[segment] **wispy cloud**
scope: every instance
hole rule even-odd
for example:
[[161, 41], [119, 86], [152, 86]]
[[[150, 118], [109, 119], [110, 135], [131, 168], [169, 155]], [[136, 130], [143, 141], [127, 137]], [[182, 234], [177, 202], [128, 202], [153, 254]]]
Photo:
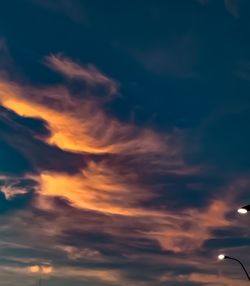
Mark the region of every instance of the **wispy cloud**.
[[118, 83], [111, 79], [106, 76], [102, 73], [96, 68], [92, 65], [89, 65], [85, 67], [81, 66], [67, 58], [63, 57], [60, 55], [52, 55], [46, 58], [46, 63], [53, 69], [61, 73], [67, 77], [72, 78], [80, 79], [87, 82], [89, 85], [94, 86], [98, 85], [106, 87], [108, 90], [109, 94], [117, 94], [118, 90]]
[[[51, 134], [46, 142], [56, 145], [62, 149], [77, 152], [104, 153], [131, 153], [160, 152], [166, 147], [164, 140], [160, 139], [160, 136], [149, 129], [139, 129], [129, 124], [123, 125], [116, 120], [108, 117], [105, 114], [99, 107], [96, 101], [83, 98], [72, 98], [68, 90], [61, 86], [42, 89], [37, 89], [30, 87], [21, 87], [12, 82], [2, 81], [0, 84], [1, 90], [0, 94], [2, 105], [14, 111], [21, 116], [40, 118], [46, 122], [50, 128]], [[98, 74], [96, 80], [91, 71], [86, 78], [92, 78], [91, 83], [101, 81]], [[81, 74], [85, 75], [86, 70], [83, 69]]]
[[[207, 178], [204, 184], [206, 166], [191, 166], [186, 163], [183, 157], [184, 142], [179, 134], [161, 134], [150, 128], [140, 127], [128, 122], [122, 122], [105, 112], [105, 102], [98, 98], [92, 88], [99, 85], [107, 87], [108, 95], [118, 92], [118, 84], [95, 68], [87, 68], [61, 56], [51, 56], [46, 59], [51, 68], [63, 74], [67, 79], [84, 81], [88, 87], [76, 94], [66, 84], [38, 87], [8, 80], [3, 76], [0, 81], [0, 101], [2, 106], [1, 121], [6, 126], [1, 135], [1, 140], [9, 144], [30, 162], [31, 168], [22, 173], [2, 175], [4, 203], [14, 201], [16, 197], [25, 195], [29, 185], [32, 193], [30, 202], [22, 208], [9, 208], [16, 214], [7, 216], [0, 227], [1, 243], [6, 246], [0, 253], [5, 260], [2, 267], [13, 265], [18, 269], [29, 269], [29, 275], [36, 275], [41, 272], [57, 279], [61, 276], [74, 277], [81, 280], [95, 281], [96, 285], [122, 285], [130, 283], [160, 283], [169, 279], [161, 265], [166, 265], [178, 274], [184, 266], [188, 269], [186, 274], [176, 280], [183, 282], [202, 283], [208, 278], [212, 286], [215, 280], [213, 274], [206, 277], [208, 271], [215, 271], [215, 266], [206, 266], [201, 253], [207, 251], [206, 241], [215, 238], [215, 229], [223, 229], [235, 224], [234, 219], [227, 218], [238, 194], [227, 187], [215, 186]], [[189, 203], [188, 198], [193, 193], [198, 197], [201, 192], [205, 199], [196, 206]], [[136, 280], [142, 268], [148, 270], [141, 282]], [[181, 195], [184, 202], [182, 206], [177, 206]], [[14, 176], [18, 182], [14, 183]]]

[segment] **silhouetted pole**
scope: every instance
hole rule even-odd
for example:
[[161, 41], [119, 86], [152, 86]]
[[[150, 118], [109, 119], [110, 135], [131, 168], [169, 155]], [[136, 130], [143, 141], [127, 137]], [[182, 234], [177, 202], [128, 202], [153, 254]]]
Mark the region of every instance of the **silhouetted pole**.
[[220, 256], [219, 254], [218, 258], [221, 260], [228, 259], [233, 260], [239, 263], [240, 264], [248, 279], [250, 282], [250, 277], [246, 269], [241, 261], [235, 258], [221, 254]]

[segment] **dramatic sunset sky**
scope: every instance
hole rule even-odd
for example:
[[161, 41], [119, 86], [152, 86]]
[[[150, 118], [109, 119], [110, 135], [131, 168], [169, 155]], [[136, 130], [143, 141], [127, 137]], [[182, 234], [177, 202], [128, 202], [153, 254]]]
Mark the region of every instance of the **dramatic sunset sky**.
[[236, 212], [237, 208], [250, 202], [250, 0], [2, 0], [0, 4], [0, 286], [35, 286], [41, 278], [41, 285], [56, 286], [243, 286], [249, 285], [238, 264], [231, 261], [218, 261], [217, 255], [221, 253], [240, 258], [250, 270], [250, 215], [242, 216]]

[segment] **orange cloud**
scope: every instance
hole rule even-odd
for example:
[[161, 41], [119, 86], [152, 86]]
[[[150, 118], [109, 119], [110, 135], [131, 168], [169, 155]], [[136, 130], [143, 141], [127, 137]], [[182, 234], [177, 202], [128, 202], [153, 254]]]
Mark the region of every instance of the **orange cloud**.
[[40, 272], [40, 266], [36, 265], [32, 265], [34, 266], [30, 266], [29, 269], [30, 272], [35, 273]]
[[50, 265], [42, 265], [41, 268], [42, 273], [48, 274], [53, 272], [53, 267]]
[[232, 278], [229, 276], [218, 274], [219, 275], [213, 274], [197, 273], [193, 273], [189, 275], [179, 275], [175, 276], [167, 274], [166, 275], [161, 277], [161, 281], [163, 282], [176, 281], [184, 283], [184, 284], [188, 282], [206, 284], [204, 285], [211, 286], [215, 286], [219, 285], [226, 286], [234, 286], [232, 285], [241, 286], [246, 286], [250, 283], [246, 281], [238, 278], [239, 279]]
[[184, 212], [171, 219], [171, 224], [162, 222], [159, 225], [159, 231], [150, 233], [151, 236], [158, 240], [163, 249], [171, 250], [177, 253], [184, 253], [191, 252], [198, 249], [202, 246], [203, 242], [211, 237], [210, 231], [214, 228], [222, 228], [230, 225], [230, 222], [226, 218], [226, 214], [230, 208], [228, 202], [223, 201], [215, 200], [204, 210], [197, 210], [191, 209]]
[[12, 82], [2, 81], [0, 83], [0, 99], [1, 105], [15, 112], [21, 116], [39, 118], [47, 122], [51, 132], [51, 136], [46, 140], [49, 144], [58, 146], [60, 149], [76, 152], [101, 154], [99, 153], [123, 153], [127, 154], [148, 153], [160, 153], [167, 149], [167, 145], [163, 138], [151, 130], [146, 128], [141, 129], [129, 124], [123, 124], [116, 120], [107, 116], [94, 101], [73, 99], [65, 88], [61, 87], [42, 89], [35, 89], [31, 87], [21, 87]]
[[[200, 248], [205, 240], [211, 236], [210, 232], [212, 228], [228, 226], [229, 222], [225, 218], [228, 208], [226, 201], [214, 199], [207, 209], [201, 211], [192, 209], [177, 213], [173, 213], [165, 209], [149, 209], [143, 206], [144, 201], [148, 202], [156, 196], [153, 188], [144, 184], [137, 173], [136, 168], [132, 171], [123, 166], [123, 173], [116, 167], [114, 163], [106, 160], [96, 163], [89, 160], [86, 167], [76, 174], [49, 172], [42, 172], [36, 178], [39, 183], [40, 195], [39, 206], [45, 209], [50, 207], [42, 198], [61, 197], [67, 200], [74, 208], [90, 210], [101, 213], [133, 219], [134, 224], [143, 225], [146, 229], [132, 235], [156, 240], [163, 249], [169, 250], [177, 253], [190, 252]], [[51, 133], [49, 137], [45, 139], [47, 144], [54, 145], [65, 151], [69, 151], [81, 154], [99, 154], [132, 155], [133, 160], [138, 160], [138, 168], [142, 168], [149, 163], [154, 167], [154, 171], [164, 174], [166, 166], [168, 172], [178, 175], [187, 175], [197, 172], [197, 168], [188, 168], [183, 162], [178, 145], [169, 144], [172, 138], [158, 134], [149, 128], [139, 128], [131, 124], [121, 122], [107, 115], [103, 110], [101, 104], [89, 98], [85, 100], [74, 97], [64, 86], [37, 88], [19, 85], [2, 79], [0, 83], [0, 101], [3, 106], [10, 109], [23, 117], [33, 117], [43, 119], [47, 124]], [[97, 70], [82, 67], [64, 58], [52, 56], [46, 59], [51, 67], [67, 76], [85, 79], [88, 84], [108, 84], [114, 88], [115, 84]], [[111, 230], [115, 232], [119, 230]]]
[[56, 277], [65, 277], [84, 278], [88, 278], [92, 280], [97, 280], [108, 283], [112, 285], [114, 283], [116, 286], [118, 282], [120, 286], [125, 284], [123, 280], [123, 278], [120, 272], [121, 271], [116, 270], [102, 269], [91, 269], [87, 268], [81, 269], [83, 268], [63, 267], [58, 267], [57, 271], [53, 274]]
[[100, 168], [101, 166], [91, 162], [88, 167], [83, 170], [81, 174], [73, 175], [62, 174], [49, 172], [40, 174], [40, 186], [41, 194], [47, 196], [57, 196], [62, 197], [69, 201], [74, 207], [112, 214], [129, 216], [158, 215], [158, 213], [137, 207], [132, 206], [140, 203], [140, 201], [153, 196], [145, 189], [142, 193], [136, 183], [132, 184], [128, 181], [129, 177], [125, 176], [122, 180], [120, 173], [116, 173], [114, 169], [109, 170]]
[[92, 86], [98, 85], [102, 85], [107, 87], [109, 91], [110, 94], [116, 94], [118, 91], [118, 83], [113, 80], [112, 80], [106, 76], [97, 69], [92, 65], [87, 65], [89, 66], [85, 67], [79, 65], [67, 58], [63, 57], [59, 55], [52, 55], [46, 58], [46, 62], [48, 66], [56, 71], [61, 73], [67, 77], [72, 78], [76, 78], [81, 79], [85, 81]]
[[48, 274], [52, 272], [53, 272], [53, 266], [51, 265], [33, 265], [28, 268], [30, 272], [35, 273], [42, 272], [40, 273]]
[[[148, 201], [153, 195], [153, 190], [147, 189], [140, 195], [140, 187], [135, 183], [130, 185], [129, 182], [123, 182], [115, 181], [120, 174], [104, 172], [99, 174], [97, 166], [93, 164], [90, 171], [88, 168], [81, 174], [73, 176], [62, 174], [45, 173], [41, 175], [40, 184], [41, 194], [45, 196], [57, 196], [65, 198], [72, 205], [77, 208], [90, 210], [106, 214], [121, 215], [128, 218], [132, 218], [135, 224], [141, 224], [141, 219], [148, 230], [143, 232], [139, 235], [158, 241], [162, 249], [179, 253], [189, 253], [201, 248], [203, 243], [211, 237], [211, 230], [215, 228], [221, 228], [230, 226], [231, 222], [226, 219], [226, 215], [231, 206], [227, 201], [215, 200], [205, 209], [190, 209], [176, 213], [172, 213], [165, 210], [150, 210], [146, 208], [140, 207], [141, 201], [148, 196]], [[46, 208], [47, 202], [42, 205]]]

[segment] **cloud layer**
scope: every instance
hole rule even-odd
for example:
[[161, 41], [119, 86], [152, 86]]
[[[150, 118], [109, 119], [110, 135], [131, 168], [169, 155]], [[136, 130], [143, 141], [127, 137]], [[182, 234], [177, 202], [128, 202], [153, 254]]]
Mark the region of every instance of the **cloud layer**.
[[[92, 66], [83, 66], [61, 55], [50, 55], [45, 61], [47, 66], [65, 77], [65, 82], [48, 86], [37, 86], [15, 81], [2, 75], [0, 82], [1, 122], [2, 129], [0, 140], [6, 154], [6, 160], [16, 160], [21, 168], [1, 170], [1, 195], [0, 200], [7, 210], [2, 214], [1, 237], [0, 243], [4, 246], [1, 251], [2, 262], [1, 269], [7, 280], [12, 281], [9, 272], [21, 277], [22, 285], [31, 285], [40, 274], [44, 274], [45, 279], [50, 279], [52, 284], [63, 276], [67, 286], [67, 279], [75, 279], [75, 284], [85, 281], [90, 285], [165, 285], [219, 285], [231, 285], [229, 280], [225, 280], [220, 274], [216, 275], [218, 266], [214, 263], [207, 263], [208, 258], [215, 262], [217, 252], [222, 248], [219, 242], [218, 230], [226, 230], [236, 226], [236, 219], [231, 213], [239, 199], [239, 189], [243, 195], [248, 185], [248, 179], [229, 179], [221, 178], [208, 167], [187, 164], [183, 154], [186, 147], [183, 134], [178, 131], [170, 134], [162, 134], [150, 128], [139, 127], [130, 122], [123, 122], [108, 114], [105, 107], [119, 92], [119, 84]], [[245, 285], [239, 277], [236, 270], [232, 267], [233, 285]], [[247, 233], [243, 223], [241, 231]], [[234, 244], [228, 244], [233, 252]], [[240, 247], [240, 251], [244, 251], [244, 243]]]

